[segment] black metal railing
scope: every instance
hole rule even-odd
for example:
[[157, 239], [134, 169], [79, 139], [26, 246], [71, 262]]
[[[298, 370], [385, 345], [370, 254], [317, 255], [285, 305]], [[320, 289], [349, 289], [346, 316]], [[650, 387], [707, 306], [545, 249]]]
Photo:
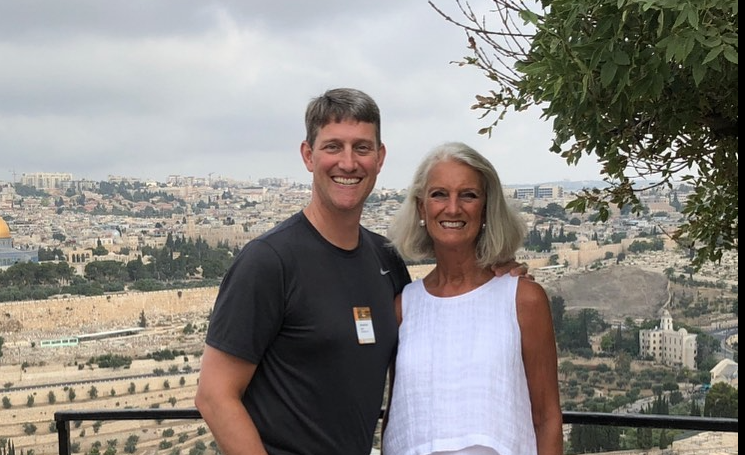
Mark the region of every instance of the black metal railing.
[[[724, 432], [738, 432], [738, 418], [723, 418], [636, 414], [597, 413], [587, 412], [563, 411], [563, 424], [575, 424], [645, 428], [673, 429]], [[54, 418], [58, 436], [59, 455], [71, 455], [70, 428], [70, 421], [90, 421], [157, 420], [199, 420], [203, 418], [196, 408], [176, 409], [76, 410], [55, 411]]]

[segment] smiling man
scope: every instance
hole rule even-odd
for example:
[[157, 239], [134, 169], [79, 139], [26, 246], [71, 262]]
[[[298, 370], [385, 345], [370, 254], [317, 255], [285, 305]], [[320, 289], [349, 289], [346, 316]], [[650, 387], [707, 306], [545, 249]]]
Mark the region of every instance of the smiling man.
[[310, 102], [306, 111], [306, 139], [299, 148], [307, 170], [313, 174], [312, 197], [307, 207], [245, 246], [222, 281], [210, 321], [195, 402], [224, 454], [312, 454], [369, 455], [381, 406], [387, 370], [393, 356], [398, 336], [393, 300], [410, 278], [404, 263], [388, 245], [386, 239], [359, 226], [362, 210], [385, 160], [386, 150], [381, 141], [379, 108], [371, 97], [357, 90], [344, 88], [330, 90]]

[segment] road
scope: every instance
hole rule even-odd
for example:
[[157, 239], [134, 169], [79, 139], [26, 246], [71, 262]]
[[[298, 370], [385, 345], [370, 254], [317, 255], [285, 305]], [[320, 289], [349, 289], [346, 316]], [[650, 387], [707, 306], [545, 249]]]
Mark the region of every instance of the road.
[[720, 345], [725, 358], [733, 360], [734, 352], [727, 344], [726, 341], [729, 337], [738, 334], [738, 326], [718, 330], [707, 332], [712, 336], [720, 341]]

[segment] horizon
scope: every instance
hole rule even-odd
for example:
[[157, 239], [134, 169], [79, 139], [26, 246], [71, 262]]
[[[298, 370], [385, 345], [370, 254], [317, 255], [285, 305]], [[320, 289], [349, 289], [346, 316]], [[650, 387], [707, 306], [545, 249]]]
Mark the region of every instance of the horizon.
[[[289, 177], [269, 176], [260, 177], [254, 180], [243, 180], [227, 176], [211, 174], [207, 176], [175, 174], [170, 174], [163, 180], [133, 176], [110, 174], [104, 179], [98, 179], [83, 177], [78, 177], [76, 173], [64, 172], [37, 171], [33, 172], [15, 173], [15, 181], [9, 181], [0, 178], [0, 185], [7, 184], [23, 184], [20, 180], [23, 176], [37, 174], [70, 174], [72, 177], [72, 181], [89, 182], [108, 182], [112, 180], [130, 180], [142, 182], [166, 183], [169, 178], [174, 177], [200, 179], [217, 181], [224, 180], [230, 182], [257, 184], [262, 180], [281, 179], [287, 179], [289, 182], [304, 185], [311, 185], [312, 181], [298, 181]], [[602, 187], [608, 186], [608, 183], [599, 178], [597, 179], [568, 179], [558, 180], [556, 179], [538, 182], [529, 182], [507, 183], [502, 180], [502, 186], [507, 187], [528, 187], [545, 185], [546, 186], [562, 186], [566, 188], [581, 188], [585, 186]], [[397, 190], [406, 189], [406, 187], [393, 187], [377, 184], [374, 188], [378, 190], [385, 189], [395, 189]]]

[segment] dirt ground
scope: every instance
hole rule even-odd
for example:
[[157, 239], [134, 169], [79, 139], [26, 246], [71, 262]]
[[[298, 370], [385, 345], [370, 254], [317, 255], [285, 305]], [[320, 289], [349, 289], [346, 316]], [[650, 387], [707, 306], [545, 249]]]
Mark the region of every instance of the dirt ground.
[[[27, 319], [17, 330], [0, 332], [5, 341], [0, 359], [0, 400], [8, 400], [10, 407], [0, 406], [0, 439], [12, 439], [17, 453], [33, 449], [35, 455], [58, 455], [58, 434], [52, 426], [55, 412], [61, 410], [93, 410], [162, 408], [193, 408], [208, 308], [171, 313], [165, 308], [174, 308], [164, 299], [151, 298], [150, 308], [163, 307], [162, 312], [150, 311], [149, 326], [136, 335], [82, 342], [75, 346], [47, 348], [39, 346], [38, 339], [57, 339], [60, 333], [79, 333], [80, 329], [60, 322], [65, 319], [55, 311], [69, 314], [70, 310], [55, 304], [49, 304], [45, 310], [50, 321], [59, 321], [47, 330]], [[170, 453], [178, 447], [184, 455], [199, 442], [209, 446], [213, 438], [202, 420], [188, 421], [119, 421], [101, 422], [99, 428], [93, 421], [71, 423], [71, 443], [79, 445], [80, 453], [87, 453], [93, 445], [100, 442], [103, 454], [108, 444], [116, 444], [117, 453], [123, 453], [126, 440], [132, 435], [138, 438], [136, 454]], [[100, 368], [88, 360], [104, 354], [117, 354], [134, 359], [128, 368]], [[122, 311], [100, 312], [98, 332], [121, 328]], [[165, 349], [183, 352], [172, 360], [160, 361], [145, 358], [146, 354]], [[184, 333], [184, 328], [190, 322], [197, 329], [192, 333]], [[30, 424], [37, 429], [32, 435], [25, 432]], [[70, 388], [76, 393], [73, 401], [68, 398]], [[89, 395], [93, 387], [97, 391], [95, 399]], [[54, 395], [55, 403], [49, 404], [50, 392]], [[45, 302], [34, 302], [34, 306], [44, 306]], [[10, 311], [20, 312], [15, 304]], [[129, 390], [134, 384], [134, 394]]]
[[[11, 438], [17, 450], [33, 449], [36, 455], [58, 454], [57, 434], [51, 425], [57, 410], [102, 410], [157, 407], [162, 408], [192, 408], [198, 373], [194, 372], [152, 376], [153, 369], [168, 371], [172, 364], [182, 370], [185, 365], [198, 366], [198, 359], [187, 362], [157, 362], [153, 360], [137, 360], [128, 370], [90, 369], [78, 370], [77, 367], [60, 364], [50, 364], [40, 367], [29, 366], [23, 374], [16, 365], [5, 365], [0, 368], [0, 379], [4, 384], [13, 383], [12, 388], [2, 390], [0, 396], [10, 399], [11, 407], [0, 409], [0, 438]], [[118, 453], [123, 453], [124, 442], [132, 434], [139, 438], [137, 454], [156, 453], [156, 446], [162, 441], [177, 442], [178, 435], [186, 433], [182, 447], [188, 449], [198, 441], [210, 437], [196, 434], [198, 426], [207, 429], [202, 420], [173, 422], [133, 421], [102, 422], [96, 433], [95, 422], [83, 422], [78, 426], [71, 424], [72, 442], [80, 445], [81, 452], [87, 452], [95, 441], [102, 442], [104, 449], [109, 441], [116, 441]], [[24, 431], [26, 423], [36, 425], [36, 432], [29, 436]], [[175, 437], [163, 437], [163, 430], [174, 429]], [[69, 398], [69, 389], [75, 390], [75, 397], [71, 402]], [[93, 387], [97, 392], [96, 399], [89, 396]], [[62, 382], [69, 385], [35, 385]], [[49, 403], [50, 392], [57, 401], [53, 404]], [[147, 377], [129, 378], [123, 376], [152, 375]], [[33, 397], [33, 406], [27, 406], [29, 397]], [[130, 388], [133, 384], [135, 392], [131, 393]]]
[[543, 284], [549, 296], [556, 295], [564, 298], [567, 311], [589, 308], [597, 309], [607, 322], [623, 321], [627, 316], [633, 319], [656, 318], [660, 316], [656, 313], [668, 300], [668, 281], [664, 274], [645, 270], [634, 266], [625, 266], [613, 265], [605, 268], [580, 274], [574, 274]]

